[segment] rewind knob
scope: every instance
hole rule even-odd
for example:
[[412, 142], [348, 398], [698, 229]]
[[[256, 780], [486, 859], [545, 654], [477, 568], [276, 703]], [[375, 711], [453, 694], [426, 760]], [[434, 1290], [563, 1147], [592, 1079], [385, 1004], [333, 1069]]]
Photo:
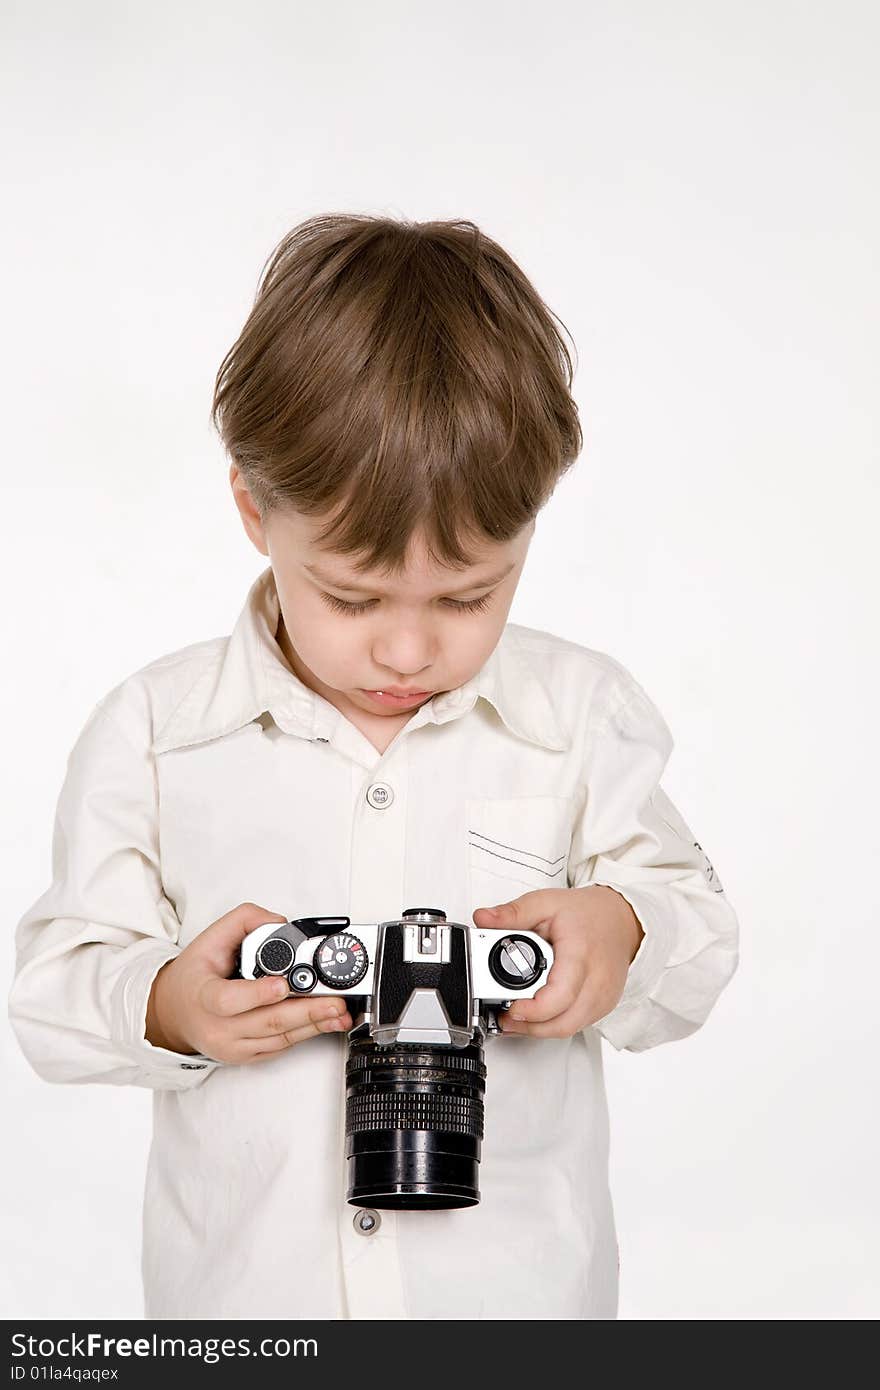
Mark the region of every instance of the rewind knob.
[[502, 938], [491, 950], [488, 961], [489, 969], [495, 981], [509, 988], [522, 989], [532, 985], [546, 968], [546, 960], [536, 943], [529, 938], [518, 934], [511, 934]]

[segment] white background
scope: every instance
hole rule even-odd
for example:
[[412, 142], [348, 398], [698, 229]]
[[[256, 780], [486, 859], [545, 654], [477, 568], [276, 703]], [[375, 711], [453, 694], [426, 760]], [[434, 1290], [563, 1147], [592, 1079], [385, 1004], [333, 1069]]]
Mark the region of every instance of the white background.
[[[750, 0], [595, 3], [294, 4], [32, 3], [3, 6], [4, 273], [2, 509], [5, 979], [12, 980], [15, 923], [49, 883], [52, 820], [69, 750], [95, 702], [127, 675], [165, 652], [230, 631], [263, 561], [244, 535], [227, 482], [228, 464], [207, 420], [215, 371], [248, 314], [264, 259], [290, 226], [319, 211], [355, 211], [417, 220], [468, 217], [508, 249], [573, 335], [586, 446], [543, 513], [510, 618], [609, 652], [628, 667], [664, 712], [677, 742], [663, 783], [712, 860], [742, 924], [741, 968], [700, 1033], [641, 1055], [605, 1049], [612, 1124], [612, 1178], [621, 1248], [622, 1319], [864, 1319], [877, 1315], [878, 655], [877, 651], [878, 11], [874, 4]], [[45, 1084], [31, 1072], [3, 1020], [5, 1318], [140, 1317], [140, 1204], [150, 1126], [149, 1091]]]

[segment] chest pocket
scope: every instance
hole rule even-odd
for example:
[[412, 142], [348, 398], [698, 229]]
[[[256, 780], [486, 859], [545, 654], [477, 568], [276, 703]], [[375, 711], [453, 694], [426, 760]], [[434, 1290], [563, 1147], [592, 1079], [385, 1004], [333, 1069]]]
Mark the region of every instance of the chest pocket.
[[508, 899], [530, 889], [567, 887], [567, 867], [574, 811], [574, 797], [540, 795], [523, 797], [468, 799], [466, 805], [468, 870], [472, 909]]

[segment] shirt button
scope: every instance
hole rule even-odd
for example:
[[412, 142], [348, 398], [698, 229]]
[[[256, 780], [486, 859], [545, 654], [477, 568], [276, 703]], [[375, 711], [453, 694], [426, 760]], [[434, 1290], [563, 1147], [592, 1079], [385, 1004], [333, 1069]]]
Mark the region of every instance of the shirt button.
[[384, 782], [376, 782], [369, 787], [366, 793], [366, 798], [369, 804], [377, 809], [383, 809], [391, 804], [395, 795], [390, 785]]
[[379, 1228], [381, 1224], [381, 1219], [378, 1212], [369, 1208], [364, 1208], [359, 1211], [354, 1218], [353, 1223], [355, 1230], [360, 1234], [366, 1236], [374, 1234]]

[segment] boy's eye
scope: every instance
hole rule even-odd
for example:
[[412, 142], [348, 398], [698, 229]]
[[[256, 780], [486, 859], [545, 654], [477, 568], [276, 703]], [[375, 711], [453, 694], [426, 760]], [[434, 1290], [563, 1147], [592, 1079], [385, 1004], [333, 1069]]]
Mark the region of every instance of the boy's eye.
[[[328, 593], [321, 591], [321, 596], [328, 605], [336, 611], [351, 614], [360, 614], [373, 607], [379, 600], [373, 599], [357, 603], [350, 603]], [[476, 612], [483, 611], [488, 605], [494, 591], [473, 600], [465, 601], [446, 599], [440, 600], [454, 610], [461, 612]]]

